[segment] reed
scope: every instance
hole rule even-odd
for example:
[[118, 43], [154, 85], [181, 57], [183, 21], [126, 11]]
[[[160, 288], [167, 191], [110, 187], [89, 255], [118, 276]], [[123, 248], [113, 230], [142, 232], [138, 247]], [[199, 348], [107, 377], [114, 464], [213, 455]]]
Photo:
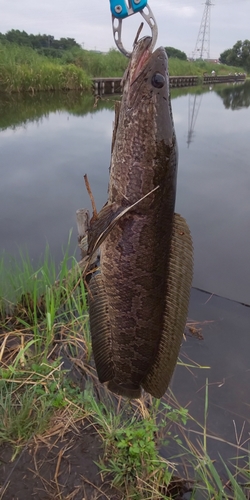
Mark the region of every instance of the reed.
[[115, 49], [111, 49], [108, 53], [104, 53], [84, 50], [85, 49], [76, 48], [69, 51], [65, 51], [61, 61], [67, 64], [72, 63], [79, 67], [81, 67], [86, 73], [92, 77], [118, 77], [123, 75], [126, 68], [128, 64], [128, 59]]
[[1, 70], [0, 77], [0, 91], [9, 93], [14, 92], [23, 92], [28, 91], [33, 93], [37, 91], [68, 90], [76, 89], [87, 90], [91, 89], [91, 81], [83, 69], [72, 64], [65, 65], [61, 64], [54, 60], [49, 60], [48, 58], [38, 55], [36, 51], [28, 47], [20, 47], [13, 44], [0, 44], [0, 66]]

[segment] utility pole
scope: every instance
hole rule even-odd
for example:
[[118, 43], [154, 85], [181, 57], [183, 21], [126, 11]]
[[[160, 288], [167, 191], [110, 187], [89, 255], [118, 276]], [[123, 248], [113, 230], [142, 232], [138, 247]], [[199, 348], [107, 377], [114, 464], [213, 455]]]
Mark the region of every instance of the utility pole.
[[193, 59], [203, 59], [205, 53], [208, 60], [210, 57], [210, 12], [212, 4], [211, 0], [206, 0], [203, 14], [198, 35], [195, 47], [193, 54]]

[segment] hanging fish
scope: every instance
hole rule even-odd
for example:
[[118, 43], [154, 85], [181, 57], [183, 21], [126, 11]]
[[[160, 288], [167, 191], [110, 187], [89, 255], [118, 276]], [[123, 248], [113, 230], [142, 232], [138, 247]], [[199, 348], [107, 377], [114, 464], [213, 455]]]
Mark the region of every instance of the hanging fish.
[[92, 256], [98, 247], [100, 251], [100, 266], [98, 271], [88, 275], [90, 326], [94, 358], [100, 382], [107, 383], [108, 388], [115, 393], [130, 398], [140, 398], [142, 388], [156, 398], [162, 397], [168, 386], [176, 364], [187, 316], [193, 268], [193, 253], [191, 236], [187, 223], [181, 216], [174, 213], [178, 156], [169, 91], [168, 61], [165, 49], [161, 47], [154, 52], [150, 51], [151, 37], [145, 37], [136, 43], [124, 80], [122, 103], [117, 103], [112, 145], [108, 201], [97, 216], [92, 218], [88, 233], [88, 253]]

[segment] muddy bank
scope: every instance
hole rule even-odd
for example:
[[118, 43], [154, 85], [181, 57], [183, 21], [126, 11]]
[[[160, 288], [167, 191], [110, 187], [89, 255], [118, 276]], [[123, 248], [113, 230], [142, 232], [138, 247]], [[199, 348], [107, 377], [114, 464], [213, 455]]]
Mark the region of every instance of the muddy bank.
[[94, 428], [86, 423], [80, 422], [70, 431], [62, 435], [59, 431], [56, 435], [45, 435], [34, 440], [25, 446], [18, 457], [12, 462], [12, 446], [3, 444], [0, 448], [0, 485], [5, 488], [0, 500], [28, 500], [34, 498], [38, 500], [50, 500], [58, 498], [65, 500], [103, 500], [107, 499], [114, 500], [119, 500], [123, 497], [110, 486], [110, 482], [104, 482], [96, 464], [103, 455], [103, 449], [102, 442]]

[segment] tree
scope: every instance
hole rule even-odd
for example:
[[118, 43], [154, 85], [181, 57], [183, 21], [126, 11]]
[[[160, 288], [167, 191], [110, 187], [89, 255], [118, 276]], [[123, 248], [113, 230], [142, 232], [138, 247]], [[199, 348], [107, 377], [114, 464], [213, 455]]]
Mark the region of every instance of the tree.
[[176, 58], [178, 58], [182, 60], [187, 60], [187, 55], [182, 51], [173, 47], [165, 47], [166, 52], [169, 58], [171, 57]]
[[243, 43], [241, 40], [236, 42], [232, 49], [228, 49], [221, 53], [219, 59], [221, 63], [238, 67], [243, 67], [246, 71], [250, 71], [250, 41], [246, 39]]
[[5, 34], [5, 39], [10, 42], [13, 43], [20, 45], [31, 46], [30, 40], [29, 39], [29, 35], [24, 31], [16, 30], [12, 29]]
[[220, 55], [219, 59], [220, 63], [228, 65], [230, 63], [228, 63], [232, 49], [228, 49], [226, 50], [222, 53]]
[[[20, 45], [30, 46], [34, 49], [45, 50], [44, 54], [50, 55], [48, 50], [46, 51], [45, 49], [54, 49], [53, 57], [57, 57], [55, 51], [56, 50], [68, 50], [74, 47], [80, 48], [80, 45], [72, 38], [60, 38], [60, 40], [56, 40], [53, 35], [43, 34], [44, 35], [38, 34], [39, 35], [27, 34], [25, 31], [15, 30], [14, 29], [9, 31], [4, 35], [0, 33], [0, 41], [6, 41]], [[57, 56], [60, 57], [60, 55]]]
[[249, 40], [245, 40], [242, 45], [242, 53], [241, 55], [243, 68], [247, 70], [248, 71], [250, 71], [250, 42]]

